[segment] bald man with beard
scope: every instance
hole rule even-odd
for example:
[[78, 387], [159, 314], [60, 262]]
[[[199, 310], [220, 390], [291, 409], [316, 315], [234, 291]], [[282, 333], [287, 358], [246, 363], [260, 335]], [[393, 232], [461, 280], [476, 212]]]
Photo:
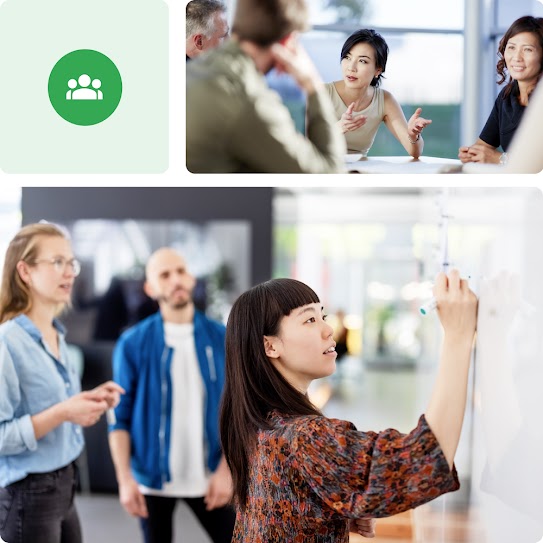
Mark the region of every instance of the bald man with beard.
[[128, 513], [140, 520], [145, 543], [170, 543], [173, 539], [173, 513], [178, 499], [184, 500], [214, 543], [230, 543], [235, 517], [233, 509], [228, 505], [232, 496], [232, 479], [221, 450], [218, 432], [218, 412], [224, 381], [224, 326], [195, 309], [191, 294], [197, 281], [190, 273], [182, 256], [173, 249], [165, 247], [157, 250], [149, 259], [146, 268], [145, 293], [158, 302], [159, 311], [126, 331], [116, 345], [113, 357], [113, 379], [126, 388], [125, 400], [115, 410], [115, 420], [109, 427], [110, 448], [119, 487], [120, 502]]

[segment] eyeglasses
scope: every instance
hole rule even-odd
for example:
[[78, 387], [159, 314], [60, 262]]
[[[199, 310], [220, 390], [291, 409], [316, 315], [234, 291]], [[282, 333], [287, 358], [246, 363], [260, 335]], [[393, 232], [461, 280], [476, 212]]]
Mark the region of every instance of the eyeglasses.
[[46, 259], [34, 260], [34, 264], [45, 263], [52, 265], [54, 269], [57, 273], [65, 273], [67, 265], [69, 266], [74, 276], [79, 276], [81, 269], [81, 263], [76, 259], [67, 260], [62, 257], [55, 257], [50, 259]]

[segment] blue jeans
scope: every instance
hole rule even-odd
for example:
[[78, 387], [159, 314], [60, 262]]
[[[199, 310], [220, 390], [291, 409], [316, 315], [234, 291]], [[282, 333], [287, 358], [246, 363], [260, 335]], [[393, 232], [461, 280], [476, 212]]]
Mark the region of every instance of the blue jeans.
[[30, 474], [24, 479], [11, 484], [4, 488], [0, 487], [0, 536], [8, 543], [82, 543], [79, 520], [74, 502], [74, 495], [76, 483], [76, 469], [73, 463], [65, 467], [48, 473], [38, 474]]

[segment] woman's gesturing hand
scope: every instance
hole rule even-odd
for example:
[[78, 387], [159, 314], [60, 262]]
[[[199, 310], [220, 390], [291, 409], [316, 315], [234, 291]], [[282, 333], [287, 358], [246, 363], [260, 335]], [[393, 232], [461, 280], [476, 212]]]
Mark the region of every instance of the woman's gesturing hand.
[[425, 127], [432, 123], [432, 121], [419, 116], [422, 114], [422, 108], [419, 107], [415, 112], [410, 118], [408, 122], [408, 132], [409, 138], [411, 142], [416, 142], [420, 137], [420, 135]]
[[100, 392], [92, 391], [85, 391], [71, 397], [60, 404], [63, 406], [65, 413], [65, 420], [85, 427], [94, 425], [108, 408], [108, 403]]
[[97, 392], [101, 395], [102, 399], [106, 401], [108, 405], [108, 408], [113, 408], [117, 406], [120, 400], [120, 395], [125, 393], [124, 389], [119, 385], [113, 381], [110, 380], [101, 384], [93, 389], [93, 391]]
[[339, 125], [343, 133], [351, 131], [356, 130], [362, 126], [366, 123], [367, 117], [363, 115], [353, 115], [353, 111], [355, 103], [354, 102], [349, 105], [347, 109], [338, 122]]

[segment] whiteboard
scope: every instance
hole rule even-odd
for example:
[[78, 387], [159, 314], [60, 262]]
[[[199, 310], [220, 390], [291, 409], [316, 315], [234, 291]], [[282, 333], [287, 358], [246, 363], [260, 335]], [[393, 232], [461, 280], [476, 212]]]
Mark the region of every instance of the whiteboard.
[[[464, 277], [470, 276], [470, 285], [480, 297], [479, 323], [464, 427], [455, 460], [462, 486], [459, 492], [446, 495], [415, 512], [417, 540], [423, 543], [442, 543], [456, 540], [458, 528], [456, 521], [473, 523], [474, 530], [465, 541], [471, 543], [537, 543], [543, 536], [543, 443], [543, 347], [543, 195], [539, 190], [530, 188], [432, 188], [416, 190], [405, 187], [401, 190], [375, 189], [356, 193], [334, 189], [322, 194], [298, 191], [295, 205], [276, 205], [280, 213], [294, 209], [295, 221], [298, 226], [296, 270], [299, 278], [312, 286], [326, 300], [332, 300], [364, 316], [363, 293], [370, 272], [369, 265], [380, 254], [393, 255], [390, 266], [397, 266], [398, 255], [411, 243], [409, 250], [421, 260], [421, 279], [430, 282], [446, 260], [449, 269], [456, 266]], [[424, 412], [433, 386], [440, 346], [440, 327], [436, 315], [428, 315], [420, 334], [425, 343], [413, 388], [419, 404], [414, 413]], [[327, 413], [353, 421], [360, 428], [383, 428], [393, 426], [408, 432], [413, 426], [402, 426], [404, 418], [382, 409], [373, 413], [337, 403]], [[339, 228], [345, 224], [366, 225], [363, 238], [350, 238], [348, 230]], [[316, 225], [329, 232], [331, 250], [327, 253], [325, 235], [320, 239]], [[455, 516], [458, 507], [469, 505], [469, 516]], [[370, 240], [383, 235], [379, 253], [375, 248], [380, 242]], [[348, 257], [351, 246], [361, 252]], [[397, 239], [385, 229], [389, 226], [396, 231]], [[410, 234], [400, 228], [398, 224], [410, 226]], [[435, 524], [442, 532], [435, 539]], [[409, 240], [404, 246], [398, 242], [399, 238]], [[465, 177], [449, 177], [457, 182]]]
[[454, 264], [470, 273], [472, 286], [479, 294], [479, 308], [473, 379], [471, 466], [471, 507], [478, 511], [487, 543], [534, 543], [543, 539], [543, 195], [538, 189], [514, 189], [498, 190], [456, 189], [448, 194], [450, 224], [461, 231], [465, 244], [472, 235], [480, 238], [478, 254], [463, 255]]

